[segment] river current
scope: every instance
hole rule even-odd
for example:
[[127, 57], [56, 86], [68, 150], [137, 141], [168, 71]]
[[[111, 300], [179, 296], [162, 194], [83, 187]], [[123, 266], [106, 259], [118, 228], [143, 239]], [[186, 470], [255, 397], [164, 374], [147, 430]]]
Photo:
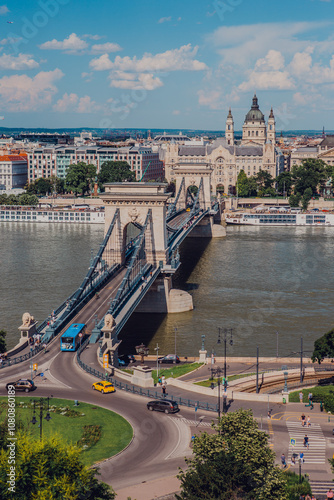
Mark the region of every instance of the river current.
[[[289, 355], [300, 350], [300, 338], [303, 337], [304, 351], [312, 351], [314, 340], [333, 327], [332, 310], [334, 299], [334, 285], [332, 274], [334, 228], [306, 227], [229, 227], [226, 238], [212, 240], [188, 238], [181, 248], [182, 268], [174, 280], [174, 286], [185, 289], [192, 294], [195, 307], [193, 311], [181, 314], [133, 314], [121, 335], [123, 352], [134, 352], [134, 346], [142, 342], [149, 346], [152, 355], [158, 342], [160, 354], [174, 353], [176, 344], [177, 355], [196, 356], [201, 345], [201, 335], [205, 335], [205, 349], [223, 356], [223, 344], [217, 344], [219, 327], [233, 330], [233, 346], [228, 342], [228, 355], [255, 356], [257, 345], [261, 356], [276, 356], [278, 342], [278, 355]], [[91, 256], [95, 254], [103, 238], [103, 225], [69, 225], [2, 223], [0, 227], [0, 327], [8, 332], [7, 341], [10, 348], [18, 342], [22, 314], [27, 310], [40, 322], [79, 286], [87, 270]]]

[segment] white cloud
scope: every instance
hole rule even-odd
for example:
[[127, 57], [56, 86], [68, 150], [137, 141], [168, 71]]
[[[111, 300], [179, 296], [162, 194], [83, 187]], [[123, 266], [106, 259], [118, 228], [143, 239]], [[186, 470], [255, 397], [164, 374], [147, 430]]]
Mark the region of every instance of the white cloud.
[[77, 94], [73, 93], [69, 94], [65, 93], [62, 98], [61, 98], [55, 103], [53, 107], [54, 111], [61, 112], [91, 113], [101, 110], [101, 106], [91, 99], [90, 96], [85, 96], [80, 98]]
[[96, 44], [91, 47], [92, 54], [93, 53], [97, 54], [100, 53], [107, 53], [121, 51], [122, 49], [119, 44], [115, 43], [111, 43], [107, 42], [109, 43], [100, 44]]
[[22, 37], [17, 37], [15, 38], [11, 37], [7, 37], [9, 38], [5, 38], [1, 40], [0, 39], [0, 44], [3, 45], [11, 44], [14, 45], [18, 43], [18, 42], [22, 40]]
[[114, 72], [109, 75], [110, 83], [111, 87], [127, 89], [140, 90], [153, 90], [164, 85], [158, 77], [154, 77], [153, 73], [138, 73], [138, 74], [122, 72]]
[[[218, 52], [222, 57], [222, 64], [228, 64], [237, 65], [241, 67], [247, 66], [265, 54], [269, 48], [273, 50], [279, 51], [285, 55], [292, 55], [298, 51], [302, 51], [312, 44], [304, 34], [323, 27], [328, 26], [331, 22], [283, 22], [281, 23], [262, 23], [246, 25], [232, 26], [222, 26], [206, 38], [215, 46]], [[313, 45], [321, 46], [324, 44], [328, 45], [328, 42], [313, 42]], [[298, 34], [303, 36], [298, 40]]]
[[61, 98], [53, 105], [53, 109], [58, 112], [74, 111], [73, 110], [74, 106], [78, 104], [78, 98], [77, 94], [73, 93], [69, 94], [65, 93], [62, 98]]
[[92, 40], [96, 40], [96, 41], [101, 39], [105, 37], [95, 34], [96, 35], [89, 34], [85, 34], [80, 37], [85, 38], [87, 38]]
[[313, 51], [313, 47], [309, 47], [307, 51], [300, 53], [302, 52], [297, 52], [294, 56], [290, 64], [290, 69], [291, 73], [298, 77], [301, 77], [306, 74], [309, 73], [312, 65], [312, 57], [311, 55]]
[[173, 110], [172, 114], [175, 115], [180, 115], [181, 111], [180, 113], [180, 110]]
[[160, 24], [166, 22], [170, 22], [172, 18], [170, 17], [172, 16], [167, 16], [169, 17], [163, 17], [158, 20], [159, 25]]
[[0, 58], [0, 69], [16, 70], [20, 70], [37, 68], [39, 65], [39, 63], [33, 59], [31, 55], [27, 54], [19, 54], [17, 57], [6, 54], [3, 54]]
[[26, 75], [13, 75], [9, 77], [5, 76], [0, 79], [0, 100], [2, 107], [12, 112], [33, 111], [40, 109], [51, 104], [53, 96], [58, 90], [54, 83], [65, 75], [59, 68], [48, 72], [41, 72], [35, 75], [32, 79]]
[[249, 72], [248, 80], [241, 83], [238, 87], [239, 91], [260, 90], [275, 89], [282, 90], [286, 90], [295, 88], [295, 84], [288, 71], [284, 70], [285, 62], [283, 55], [278, 51], [274, 50], [270, 50], [265, 57], [257, 60], [255, 64], [254, 70]]
[[140, 73], [146, 71], [174, 71], [178, 70], [193, 71], [201, 71], [207, 69], [206, 64], [195, 59], [194, 58], [198, 51], [198, 45], [193, 48], [190, 44], [179, 47], [179, 49], [174, 49], [153, 55], [146, 52], [140, 60], [135, 56], [131, 58], [127, 56], [123, 57], [117, 56], [114, 61], [110, 60], [107, 54], [104, 54], [98, 58], [94, 59], [90, 62], [90, 67], [94, 70], [98, 71], [107, 70], [111, 70], [132, 71]]
[[221, 105], [221, 92], [217, 90], [207, 91], [203, 90], [199, 90], [197, 93], [199, 98], [198, 101], [201, 106], [207, 106], [211, 109], [218, 109]]
[[86, 82], [89, 82], [93, 80], [93, 77], [94, 73], [92, 72], [82, 72], [81, 75], [82, 78], [85, 79]]
[[10, 12], [7, 6], [6, 5], [2, 5], [1, 7], [0, 5], [0, 15], [4, 15]]
[[83, 40], [74, 33], [73, 33], [69, 35], [69, 37], [64, 39], [63, 41], [59, 41], [55, 39], [46, 42], [40, 45], [39, 48], [45, 50], [45, 49], [52, 50], [61, 50], [69, 52], [74, 52], [86, 49], [88, 46], [87, 42]]

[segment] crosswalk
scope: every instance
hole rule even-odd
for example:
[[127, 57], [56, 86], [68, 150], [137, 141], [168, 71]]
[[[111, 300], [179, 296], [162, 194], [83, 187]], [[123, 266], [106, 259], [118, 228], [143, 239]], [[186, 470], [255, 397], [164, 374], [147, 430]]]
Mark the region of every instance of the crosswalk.
[[[286, 424], [288, 429], [289, 435], [288, 463], [291, 463], [292, 454], [297, 454], [296, 460], [296, 464], [298, 464], [299, 454], [304, 453], [303, 463], [306, 468], [310, 464], [326, 464], [326, 441], [322, 431], [320, 425], [316, 423], [312, 423], [310, 427], [302, 427], [300, 422], [287, 421]], [[305, 434], [309, 439], [309, 448], [303, 446]], [[291, 444], [291, 439], [295, 440], [295, 445]]]
[[315, 496], [317, 500], [323, 500], [327, 499], [327, 497], [326, 493], [330, 488], [334, 491], [334, 482], [332, 481], [321, 481], [309, 480], [313, 495]]
[[178, 420], [181, 421], [189, 426], [202, 427], [211, 427], [211, 422], [204, 422], [203, 419], [200, 418], [196, 420], [191, 420], [180, 416], [179, 415]]

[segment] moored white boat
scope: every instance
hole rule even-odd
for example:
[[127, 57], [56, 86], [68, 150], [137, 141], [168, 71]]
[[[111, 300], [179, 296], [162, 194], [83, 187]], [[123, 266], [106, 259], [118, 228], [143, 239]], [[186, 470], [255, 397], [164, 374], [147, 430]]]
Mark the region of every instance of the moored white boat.
[[104, 224], [105, 218], [104, 210], [74, 209], [51, 209], [39, 208], [28, 206], [0, 206], [0, 222], [17, 222], [52, 223], [81, 224]]
[[241, 225], [272, 226], [334, 226], [334, 213], [316, 212], [307, 212], [301, 213], [290, 211], [285, 213], [269, 211], [271, 212], [234, 212], [225, 213], [225, 220], [227, 224]]

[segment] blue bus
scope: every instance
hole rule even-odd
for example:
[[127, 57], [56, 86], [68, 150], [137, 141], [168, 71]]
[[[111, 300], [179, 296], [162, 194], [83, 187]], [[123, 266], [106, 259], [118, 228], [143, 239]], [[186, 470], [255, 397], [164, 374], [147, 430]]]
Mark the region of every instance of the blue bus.
[[75, 323], [70, 326], [62, 335], [60, 339], [60, 347], [61, 351], [75, 351], [80, 343], [82, 337], [85, 333], [85, 324]]

